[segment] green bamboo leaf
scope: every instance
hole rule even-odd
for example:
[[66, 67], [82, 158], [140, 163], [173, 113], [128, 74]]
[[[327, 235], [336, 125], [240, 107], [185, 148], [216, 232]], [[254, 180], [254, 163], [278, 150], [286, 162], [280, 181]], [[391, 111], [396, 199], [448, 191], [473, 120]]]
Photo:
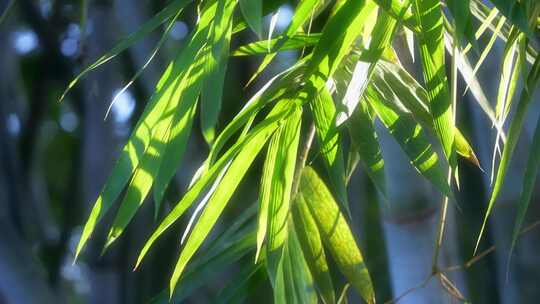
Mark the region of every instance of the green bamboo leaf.
[[[473, 76], [476, 76], [476, 74], [479, 69], [482, 65], [484, 61], [487, 57], [497, 39], [497, 36], [500, 32], [506, 20], [505, 18], [501, 18], [497, 24], [496, 28], [495, 28], [493, 33], [481, 54], [472, 72]], [[465, 91], [466, 93], [470, 85], [468, 85]]]
[[518, 26], [520, 30], [528, 35], [532, 35], [531, 31], [528, 24], [526, 8], [525, 4], [520, 1], [495, 0], [494, 0], [490, 0], [500, 12], [505, 16], [514, 24]]
[[305, 261], [293, 227], [291, 221], [284, 229], [289, 229], [287, 241], [282, 248], [282, 254], [278, 265], [274, 287], [274, 303], [317, 303], [317, 296], [314, 288], [313, 279], [310, 273], [307, 265]]
[[216, 297], [214, 298], [213, 303], [219, 304], [234, 303], [245, 303], [247, 296], [251, 293], [251, 289], [254, 283], [259, 283], [256, 281], [261, 281], [263, 270], [262, 263], [255, 264], [249, 263], [242, 266], [241, 270], [238, 273], [226, 286], [222, 288]]
[[288, 104], [284, 103], [278, 103], [262, 123], [258, 125], [244, 137], [241, 138], [225, 153], [194, 183], [176, 206], [171, 211], [160, 224], [145, 244], [138, 257], [135, 268], [138, 267], [150, 248], [160, 235], [172, 225], [177, 219], [181, 217], [184, 213], [203, 192], [218, 176], [234, 157], [244, 148], [269, 137], [275, 130], [278, 126], [279, 122], [287, 116], [290, 112]]
[[446, 176], [437, 156], [430, 143], [428, 138], [420, 124], [418, 124], [410, 114], [404, 113], [397, 113], [384, 102], [385, 100], [390, 101], [396, 99], [391, 92], [385, 91], [375, 86], [370, 86], [364, 96], [369, 103], [374, 109], [381, 121], [400, 145], [409, 158], [414, 168], [437, 188], [443, 194], [450, 197], [454, 197], [447, 182]]
[[[171, 131], [172, 125], [174, 120], [182, 131], [178, 136], [183, 139], [183, 143], [182, 150], [186, 142], [190, 132], [190, 126], [193, 119], [196, 98], [191, 101], [185, 100], [186, 102], [178, 106], [178, 97], [175, 102], [170, 102], [161, 119], [152, 131], [151, 139], [148, 147], [144, 154], [138, 167], [135, 171], [131, 181], [127, 188], [127, 192], [118, 211], [108, 235], [104, 250], [114, 242], [122, 233], [125, 228], [131, 220], [149, 192], [155, 177], [157, 175], [167, 147], [165, 142]], [[184, 116], [181, 121], [175, 121], [175, 116]], [[177, 107], [177, 113], [174, 113], [174, 107]]]
[[324, 304], [332, 304], [336, 302], [335, 293], [327, 262], [326, 257], [321, 238], [317, 225], [311, 214], [307, 205], [301, 193], [298, 193], [295, 199], [292, 210], [293, 221], [295, 226], [295, 230], [302, 249], [303, 254], [310, 270], [322, 299]]
[[470, 0], [447, 0], [447, 6], [451, 13], [453, 17], [453, 23], [455, 27], [455, 31], [458, 41], [460, 45], [465, 45], [465, 42], [468, 42], [474, 49], [478, 49], [478, 46], [476, 42], [475, 33], [473, 29], [472, 17], [470, 11]]
[[348, 1], [344, 3], [328, 21], [323, 28], [322, 35], [318, 43], [313, 50], [313, 54], [306, 71], [305, 76], [312, 83], [313, 87], [319, 90], [323, 87], [324, 83], [331, 77], [341, 62], [344, 56], [349, 52], [354, 41], [362, 34], [364, 20], [372, 11], [376, 9], [376, 5], [370, 1], [360, 0], [362, 1]]
[[274, 53], [281, 51], [293, 50], [313, 46], [319, 41], [321, 34], [319, 33], [297, 33], [285, 40], [282, 35], [270, 40], [265, 39], [247, 44], [240, 47], [233, 52], [232, 56], [250, 56]]
[[[455, 56], [457, 68], [463, 77], [475, 100], [486, 115], [488, 117], [499, 133], [504, 141], [506, 141], [506, 136], [503, 127], [496, 117], [491, 105], [487, 99], [482, 86], [474, 74], [473, 69], [466, 55], [462, 54], [458, 52], [456, 58]], [[453, 53], [453, 39], [445, 33], [445, 46], [449, 53]]]
[[277, 100], [285, 95], [290, 89], [294, 89], [299, 82], [299, 77], [303, 71], [302, 67], [306, 59], [300, 60], [297, 64], [270, 79], [245, 105], [243, 109], [235, 116], [219, 135], [213, 145], [208, 158], [208, 163], [212, 165], [219, 154], [220, 154], [221, 150], [236, 132], [254, 118], [255, 115], [268, 104], [272, 101]]
[[348, 122], [348, 126], [352, 141], [356, 148], [360, 156], [360, 160], [366, 169], [367, 174], [376, 186], [379, 191], [386, 197], [386, 186], [384, 170], [384, 160], [382, 156], [382, 153], [371, 114], [369, 113], [368, 106], [365, 102], [361, 102], [357, 109]]
[[394, 0], [373, 0], [378, 6], [395, 19], [401, 19], [407, 29], [411, 31], [416, 33], [420, 32], [419, 26], [412, 13], [405, 8], [410, 4], [406, 2]]
[[261, 208], [259, 212], [259, 223], [257, 235], [257, 250], [259, 251], [262, 245], [265, 235], [267, 240], [266, 245], [267, 267], [271, 280], [275, 279], [278, 264], [281, 259], [282, 248], [287, 239], [287, 225], [292, 185], [294, 175], [300, 131], [302, 113], [301, 108], [297, 108], [289, 118], [277, 129], [270, 142], [268, 149], [263, 172], [259, 197]]
[[175, 266], [170, 282], [170, 297], [172, 297], [175, 289], [187, 264], [201, 245], [213, 227], [229, 201], [231, 197], [253, 161], [267, 141], [268, 136], [257, 136], [250, 143], [250, 145], [243, 147], [231, 163], [223, 178], [210, 199], [188, 238]]
[[[306, 23], [312, 13], [314, 13], [318, 5], [325, 5], [323, 0], [323, 4], [319, 4], [320, 0], [305, 0], [300, 2], [296, 8], [293, 16], [289, 25], [279, 41], [276, 42], [275, 47], [278, 50], [280, 50], [282, 46], [290, 37], [294, 36], [301, 27], [303, 25]], [[256, 71], [247, 83], [246, 86], [248, 86], [253, 80], [257, 78], [260, 74], [273, 60], [277, 53], [271, 53], [266, 55]]]
[[318, 303], [317, 295], [313, 278], [305, 258], [293, 224], [291, 220], [289, 220], [288, 227], [288, 240], [287, 244], [289, 264], [287, 266], [291, 268], [289, 270], [292, 274], [294, 289], [299, 300], [298, 303], [311, 303], [315, 304]]
[[72, 80], [61, 96], [60, 101], [62, 101], [72, 88], [78, 83], [80, 79], [93, 70], [112, 59], [125, 50], [149, 34], [162, 24], [176, 15], [188, 4], [193, 0], [174, 0], [158, 13], [144, 24], [136, 31], [132, 33], [123, 39], [110, 50], [93, 63], [87, 67]]
[[501, 69], [501, 74], [497, 94], [497, 101], [495, 111], [496, 117], [504, 121], [505, 117], [508, 115], [517, 85], [520, 72], [525, 64], [524, 59], [525, 39], [524, 34], [520, 34], [515, 31], [516, 35], [511, 35], [509, 40], [506, 43], [502, 58]]
[[215, 280], [216, 273], [222, 272], [233, 263], [248, 255], [253, 249], [253, 245], [255, 241], [255, 234], [253, 225], [235, 233], [233, 236], [225, 238], [220, 237], [216, 239], [226, 245], [218, 249], [213, 249], [211, 257], [206, 254], [201, 255], [191, 263], [178, 285], [175, 291], [175, 296], [169, 300], [168, 290], [164, 290], [157, 296], [152, 299], [149, 303], [156, 304], [181, 303], [199, 288]]
[[533, 140], [529, 150], [529, 155], [523, 181], [522, 189], [518, 203], [518, 210], [512, 236], [512, 241], [509, 253], [509, 261], [520, 233], [523, 222], [531, 199], [540, 165], [540, 119], [538, 119], [536, 129], [534, 133]]
[[[118, 161], [97, 200], [84, 227], [76, 252], [77, 257], [93, 232], [95, 226], [101, 219], [119, 195], [133, 174], [132, 183], [134, 187], [130, 187], [115, 222], [116, 228], [112, 228], [107, 243], [109, 244], [120, 234], [131, 218], [146, 195], [156, 175], [161, 159], [154, 156], [164, 153], [163, 142], [168, 139], [164, 135], [170, 136], [170, 121], [176, 116], [172, 114], [185, 90], [185, 83], [192, 81], [193, 75], [197, 75], [197, 79], [201, 77], [198, 72], [198, 66], [193, 64], [193, 58], [198, 56], [207, 33], [209, 17], [204, 17], [201, 21], [197, 30], [190, 41], [189, 45], [180, 52], [175, 60], [169, 65], [156, 86], [156, 91], [152, 97], [123, 150]], [[184, 123], [179, 123], [180, 127], [190, 126], [190, 109], [196, 101], [187, 99], [177, 110]], [[182, 134], [179, 138], [185, 137], [189, 132], [189, 127], [177, 129]], [[206, 11], [206, 16], [212, 15], [215, 10], [215, 6], [210, 6]], [[139, 167], [139, 173], [134, 174]], [[141, 171], [150, 169], [147, 173]], [[181, 159], [181, 154], [176, 156]]]
[[340, 204], [344, 208], [349, 216], [350, 214], [348, 203], [346, 184], [345, 183], [346, 177], [344, 159], [339, 131], [335, 124], [336, 110], [333, 99], [326, 87], [322, 87], [320, 91], [315, 98], [311, 100], [310, 104], [316, 129], [317, 138], [320, 143], [320, 152], [329, 175], [332, 188]]
[[[426, 90], [405, 70], [401, 66], [387, 62], [379, 61], [372, 79], [377, 87], [392, 93], [391, 96], [397, 99], [390, 103], [385, 103], [397, 113], [403, 112], [407, 110], [413, 115], [415, 120], [424, 128], [435, 132], [433, 120], [428, 108], [428, 96]], [[456, 152], [461, 156], [478, 166], [480, 165], [475, 153], [470, 144], [461, 132], [456, 125], [455, 130], [455, 136]]]
[[524, 88], [522, 89], [520, 98], [514, 116], [511, 121], [506, 144], [505, 144], [501, 158], [492, 192], [480, 231], [475, 248], [475, 253], [477, 250], [480, 242], [488, 219], [490, 215], [502, 186], [513, 153], [521, 132], [526, 114], [534, 92], [537, 87], [540, 76], [540, 56], [538, 56], [533, 66], [528, 74], [527, 81]]
[[358, 292], [367, 303], [375, 303], [375, 298], [373, 288], [370, 276], [351, 230], [332, 195], [324, 183], [312, 168], [306, 167], [302, 173], [300, 184], [300, 190], [318, 227], [324, 242], [341, 272]]
[[454, 135], [454, 117], [449, 94], [447, 77], [445, 71], [444, 26], [440, 0], [416, 0], [413, 11], [420, 26], [421, 30], [418, 41], [420, 46], [420, 52], [423, 69], [424, 78], [428, 95], [430, 113], [432, 114], [437, 135], [442, 145], [445, 156], [448, 160], [451, 167], [455, 172], [456, 167]]
[[263, 0], [240, 0], [239, 2], [242, 13], [245, 20], [252, 30], [256, 33], [259, 38], [262, 37], [262, 28]]
[[229, 52], [231, 35], [232, 35], [232, 15], [237, 1], [218, 1], [219, 5], [217, 10], [218, 14], [214, 18], [213, 24], [209, 34], [209, 41], [207, 46], [210, 50], [205, 61], [205, 73], [209, 75], [205, 81], [201, 96], [201, 106], [200, 115], [202, 132], [205, 139], [210, 145], [213, 141], [215, 136], [215, 128], [221, 108], [223, 90]]

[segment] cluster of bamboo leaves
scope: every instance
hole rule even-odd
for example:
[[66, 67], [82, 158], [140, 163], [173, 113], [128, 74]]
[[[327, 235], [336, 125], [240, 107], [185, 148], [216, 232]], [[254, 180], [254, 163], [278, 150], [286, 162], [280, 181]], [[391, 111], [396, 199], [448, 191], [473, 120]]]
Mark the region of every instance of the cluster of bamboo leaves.
[[[167, 186], [180, 166], [195, 118], [199, 117], [203, 135], [210, 146], [210, 151], [185, 193], [157, 227], [140, 252], [136, 267], [140, 264], [157, 239], [191, 209], [189, 222], [181, 239], [182, 247], [170, 281], [169, 291], [155, 299], [180, 301], [208, 280], [211, 274], [248, 255], [253, 262], [243, 265], [238, 277], [215, 298], [219, 302], [244, 299], [248, 283], [266, 278], [271, 282], [275, 303], [334, 303], [344, 300], [337, 285], [332, 279], [330, 266], [335, 267], [367, 303], [375, 302], [374, 287], [351, 228], [347, 191], [348, 178], [359, 164], [382, 194], [386, 196], [385, 167], [375, 125], [377, 120], [390, 132], [417, 171], [445, 196], [454, 199], [453, 189], [459, 188], [457, 158], [461, 157], [479, 166], [479, 162], [467, 139], [455, 124], [455, 107], [463, 92], [457, 90], [457, 80], [460, 74], [478, 104], [498, 132], [494, 146], [494, 159], [500, 154], [498, 166], [493, 162], [494, 184], [482, 231], [496, 201], [540, 77], [538, 46], [540, 3], [536, 0], [491, 0], [489, 6], [481, 0], [298, 0], [288, 27], [280, 34], [274, 34], [275, 17], [267, 30], [263, 22], [264, 16], [274, 16], [284, 0], [202, 0], [197, 2], [199, 14], [195, 28], [165, 70], [95, 204], [86, 223], [76, 252], [78, 256], [102, 218], [115, 202], [120, 204], [107, 238], [105, 249], [119, 238], [151, 191], [157, 216]], [[287, 50], [298, 50], [301, 55], [293, 66], [271, 78], [220, 131], [216, 130], [228, 61], [231, 56], [262, 56], [262, 61], [252, 80], [265, 70], [278, 53]], [[246, 173], [259, 155], [264, 158], [258, 200], [252, 204], [223, 232], [206, 244], [204, 252], [199, 250], [217, 222]], [[68, 90], [84, 75], [108, 61], [160, 26], [165, 25], [165, 32], [149, 60], [155, 55], [170, 29], [190, 0], [172, 0], [165, 8], [84, 71], [69, 85]], [[505, 44], [496, 101], [489, 101], [475, 75], [498, 39]], [[514, 233], [514, 244], [524, 218], [540, 163], [540, 120], [530, 150]], [[418, 54], [423, 78], [416, 79], [400, 64], [400, 57]], [[252, 30], [260, 40], [231, 50], [231, 39], [244, 30]], [[321, 33], [310, 32], [310, 25], [316, 18], [325, 18]], [[394, 45], [397, 40], [405, 41], [410, 52], [396, 52]], [[316, 170], [305, 163], [308, 154], [321, 164]], [[489, 41], [480, 48], [480, 38]], [[473, 66], [469, 57], [478, 59]]]

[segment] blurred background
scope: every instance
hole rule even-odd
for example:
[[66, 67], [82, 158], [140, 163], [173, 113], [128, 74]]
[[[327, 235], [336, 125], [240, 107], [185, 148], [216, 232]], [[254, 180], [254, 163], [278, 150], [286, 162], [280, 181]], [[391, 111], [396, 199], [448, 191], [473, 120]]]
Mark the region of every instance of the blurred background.
[[[119, 56], [82, 79], [61, 104], [57, 100], [70, 81], [88, 65], [164, 7], [166, 1], [131, 0], [0, 0], [0, 303], [148, 303], [166, 288], [180, 247], [179, 240], [186, 224], [185, 219], [166, 234], [137, 271], [132, 270], [138, 252], [156, 224], [151, 204], [145, 204], [119, 241], [104, 255], [100, 256], [110, 217], [106, 219], [81, 258], [73, 265], [74, 249], [89, 211], [165, 66], [181, 47], [196, 21], [196, 6], [188, 7], [173, 27], [166, 42], [142, 75], [125, 92], [118, 93], [147, 60], [163, 32], [161, 28]], [[507, 267], [509, 243], [531, 134], [539, 113], [538, 96], [533, 104], [499, 203], [490, 221], [487, 236], [481, 247], [487, 254], [473, 264], [469, 263], [489, 192], [489, 179], [494, 131], [475, 102], [468, 94], [460, 98], [457, 113], [460, 126], [475, 148], [485, 173], [465, 162], [460, 163], [461, 187], [458, 197], [459, 209], [451, 203], [441, 259], [441, 266], [469, 265], [446, 274], [463, 296], [474, 303], [537, 303], [540, 298], [540, 230], [534, 224], [540, 217], [538, 202], [540, 188], [536, 187], [525, 224], [532, 228], [519, 239], [511, 264]], [[383, 201], [361, 169], [351, 178], [350, 197], [355, 229], [374, 281], [378, 302], [383, 303], [407, 293], [398, 303], [460, 303], [459, 297], [437, 278], [429, 280], [438, 213], [442, 198], [412, 168], [398, 146], [384, 128], [380, 128], [390, 198]], [[223, 127], [268, 77], [290, 65], [300, 54], [285, 51], [260, 81], [244, 89], [261, 58], [232, 58], [228, 68], [223, 110], [218, 127]], [[183, 161], [167, 194], [161, 216], [167, 213], [185, 191], [193, 174], [207, 155], [208, 149], [196, 125]], [[184, 303], [212, 303], [219, 290], [238, 273], [237, 264], [215, 273], [215, 281], [201, 283]], [[259, 163], [242, 185], [219, 223], [224, 228], [239, 212], [246, 201], [252, 202], [257, 196]], [[499, 41], [478, 74], [490, 101], [495, 98], [503, 44]], [[271, 301], [270, 285], [264, 281], [253, 286], [246, 303]], [[294, 6], [292, 2], [279, 8], [277, 32], [287, 26]], [[233, 40], [233, 48], [257, 38], [247, 31]], [[115, 95], [116, 101], [107, 120], [105, 114]], [[414, 73], [410, 57], [402, 61]]]

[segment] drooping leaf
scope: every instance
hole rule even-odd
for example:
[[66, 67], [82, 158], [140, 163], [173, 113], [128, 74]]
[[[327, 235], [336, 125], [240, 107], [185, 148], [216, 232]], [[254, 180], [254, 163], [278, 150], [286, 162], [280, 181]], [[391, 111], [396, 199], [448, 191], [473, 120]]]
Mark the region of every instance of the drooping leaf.
[[366, 169], [367, 174], [382, 194], [386, 196], [386, 186], [384, 170], [384, 160], [382, 156], [382, 153], [375, 129], [374, 122], [369, 112], [367, 103], [365, 101], [360, 103], [360, 104], [348, 122], [348, 128], [353, 143], [360, 156], [360, 160]]
[[478, 248], [480, 242], [487, 222], [503, 184], [509, 164], [511, 158], [519, 138], [524, 122], [525, 117], [534, 92], [537, 87], [540, 76], [540, 56], [537, 57], [535, 62], [528, 74], [527, 81], [521, 92], [520, 99], [510, 125], [506, 144], [505, 144], [498, 169], [495, 181], [486, 212], [480, 231], [475, 248], [475, 253]]
[[275, 130], [282, 119], [283, 119], [290, 113], [290, 109], [283, 103], [278, 104], [262, 123], [258, 125], [244, 137], [243, 137], [230, 148], [198, 179], [160, 224], [145, 244], [138, 257], [135, 268], [140, 264], [150, 248], [160, 235], [172, 225], [176, 220], [182, 216], [185, 212], [212, 182], [237, 154], [242, 150], [252, 145], [256, 142], [265, 142]]
[[335, 124], [336, 110], [333, 99], [326, 87], [323, 87], [313, 100], [311, 100], [310, 104], [312, 111], [317, 137], [320, 143], [320, 152], [330, 177], [332, 189], [336, 195], [341, 206], [350, 214], [348, 203], [347, 193], [345, 181], [346, 180], [345, 167], [340, 135]]
[[437, 135], [441, 143], [445, 155], [448, 160], [452, 170], [456, 169], [454, 134], [454, 117], [449, 94], [447, 77], [445, 70], [445, 58], [443, 18], [440, 0], [416, 0], [413, 11], [420, 26], [421, 30], [418, 41], [423, 69], [422, 70], [428, 95], [430, 113], [432, 114]]
[[520, 233], [533, 192], [540, 164], [540, 119], [538, 119], [531, 146], [529, 150], [529, 154], [524, 176], [522, 188], [518, 204], [518, 209], [512, 235], [512, 241], [509, 254], [509, 259], [510, 259]]
[[305, 167], [302, 173], [300, 184], [300, 190], [313, 217], [321, 234], [322, 239], [340, 270], [350, 283], [360, 294], [366, 303], [375, 303], [375, 298], [373, 288], [370, 276], [356, 242], [348, 224], [339, 207], [327, 187], [314, 170], [310, 167]]
[[282, 258], [283, 246], [287, 239], [287, 224], [290, 206], [290, 201], [293, 179], [295, 170], [302, 112], [298, 107], [293, 113], [276, 131], [271, 140], [268, 149], [261, 181], [261, 188], [259, 198], [261, 208], [259, 212], [259, 221], [257, 237], [257, 250], [261, 249], [265, 235], [267, 240], [266, 245], [267, 268], [272, 281], [275, 278], [279, 262]]
[[136, 31], [132, 33], [123, 39], [109, 51], [103, 55], [93, 63], [87, 67], [72, 80], [61, 96], [60, 101], [62, 101], [69, 92], [79, 81], [83, 77], [93, 70], [109, 61], [128, 48], [146, 36], [162, 24], [174, 16], [193, 0], [174, 0], [158, 13], [144, 24]]
[[235, 190], [253, 161], [265, 144], [268, 138], [265, 136], [256, 136], [251, 143], [243, 148], [234, 159], [223, 177], [222, 181], [218, 186], [210, 199], [188, 238], [181, 252], [173, 272], [170, 282], [170, 296], [172, 296], [179, 280], [186, 266], [207, 236], [213, 227], [226, 206]]
[[257, 35], [260, 39], [262, 36], [262, 23], [263, 11], [262, 13], [263, 1], [261, 0], [239, 0], [240, 7], [245, 20], [250, 27]]
[[232, 15], [237, 1], [218, 1], [219, 5], [217, 10], [217, 14], [214, 18], [210, 32], [207, 46], [210, 50], [208, 51], [204, 69], [208, 76], [204, 83], [204, 86], [201, 95], [201, 105], [200, 116], [202, 133], [207, 143], [211, 144], [215, 137], [215, 128], [221, 108], [225, 77], [229, 53], [229, 46], [232, 33]]
[[255, 241], [254, 225], [247, 229], [242, 229], [231, 236], [226, 238], [219, 237], [216, 241], [226, 244], [220, 248], [215, 248], [210, 252], [212, 256], [208, 256], [208, 254], [204, 254], [200, 256], [191, 263], [175, 291], [175, 296], [169, 300], [169, 293], [165, 290], [151, 300], [150, 303], [154, 304], [181, 303], [199, 288], [212, 281], [215, 277], [216, 273], [223, 271], [229, 266], [243, 257], [253, 250], [253, 245]]
[[332, 304], [336, 302], [335, 293], [326, 258], [325, 251], [323, 247], [321, 237], [315, 221], [301, 193], [296, 196], [293, 206], [292, 213], [296, 233], [302, 249], [303, 254], [311, 272], [318, 290], [325, 304]]
[[373, 108], [382, 122], [405, 152], [416, 170], [427, 179], [444, 195], [451, 197], [453, 196], [450, 188], [447, 182], [445, 173], [439, 162], [437, 154], [434, 151], [421, 125], [416, 122], [411, 115], [403, 112], [398, 114], [384, 102], [396, 99], [391, 92], [386, 91], [382, 88], [371, 86], [366, 91], [365, 98]]
[[469, 43], [476, 49], [478, 49], [474, 33], [472, 19], [470, 11], [470, 0], [447, 0], [447, 4], [448, 8], [452, 14], [455, 28], [455, 31], [458, 42], [461, 45], [465, 45], [465, 41]]
[[[433, 120], [428, 108], [428, 96], [426, 91], [408, 72], [398, 65], [381, 61], [377, 66], [373, 77], [373, 81], [379, 89], [393, 92], [392, 97], [395, 98], [394, 102], [385, 104], [398, 113], [406, 110], [412, 114], [417, 122], [421, 124], [424, 128], [435, 132], [434, 127]], [[479, 167], [479, 162], [474, 151], [468, 141], [456, 126], [455, 129], [455, 136], [456, 152], [461, 156], [472, 162]]]

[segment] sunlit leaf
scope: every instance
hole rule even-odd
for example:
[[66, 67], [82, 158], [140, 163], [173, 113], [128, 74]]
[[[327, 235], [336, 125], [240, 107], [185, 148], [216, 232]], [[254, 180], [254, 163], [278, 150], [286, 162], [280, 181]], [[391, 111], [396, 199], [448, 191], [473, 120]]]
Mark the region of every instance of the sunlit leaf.
[[540, 76], [540, 56], [539, 56], [528, 74], [527, 81], [524, 88], [522, 89], [519, 102], [511, 122], [506, 143], [504, 147], [500, 163], [497, 172], [495, 181], [488, 205], [476, 244], [475, 251], [477, 250], [483, 234], [486, 225], [499, 193], [502, 187], [511, 158], [518, 141], [524, 122], [524, 120], [534, 92], [537, 87]]
[[380, 88], [375, 87], [368, 87], [365, 97], [377, 114], [381, 121], [400, 145], [409, 158], [414, 168], [434, 185], [442, 194], [452, 197], [452, 194], [446, 179], [446, 175], [422, 127], [411, 116], [406, 113], [396, 113], [384, 102], [395, 99], [392, 93]]
[[272, 281], [276, 275], [278, 264], [282, 257], [283, 246], [287, 239], [287, 224], [290, 206], [290, 201], [292, 185], [296, 163], [297, 152], [299, 139], [302, 109], [298, 108], [293, 113], [276, 131], [271, 140], [268, 149], [261, 181], [261, 188], [259, 198], [261, 208], [259, 212], [259, 221], [257, 239], [258, 251], [261, 248], [263, 239], [266, 235], [267, 261], [267, 268]]
[[432, 114], [437, 135], [442, 145], [444, 153], [452, 169], [456, 169], [454, 134], [454, 118], [449, 94], [447, 78], [445, 68], [444, 29], [441, 4], [439, 0], [416, 0], [413, 11], [420, 26], [421, 30], [418, 41], [423, 69], [422, 70], [428, 95], [430, 113]]
[[211, 144], [215, 137], [215, 128], [221, 108], [225, 77], [227, 66], [232, 26], [232, 14], [235, 7], [236, 1], [220, 1], [217, 10], [218, 14], [214, 17], [213, 24], [209, 33], [207, 48], [209, 48], [204, 64], [205, 73], [209, 75], [205, 81], [201, 96], [201, 109], [200, 113], [202, 133], [207, 142]]
[[350, 283], [360, 294], [367, 303], [375, 303], [375, 298], [373, 288], [370, 276], [349, 226], [332, 195], [324, 183], [312, 168], [306, 167], [303, 171], [300, 184], [300, 190], [319, 229], [322, 239], [340, 270]]
[[305, 259], [314, 278], [315, 283], [325, 304], [331, 304], [336, 302], [335, 293], [326, 258], [325, 251], [323, 247], [321, 237], [315, 221], [301, 193], [296, 196], [292, 211], [295, 228]]

